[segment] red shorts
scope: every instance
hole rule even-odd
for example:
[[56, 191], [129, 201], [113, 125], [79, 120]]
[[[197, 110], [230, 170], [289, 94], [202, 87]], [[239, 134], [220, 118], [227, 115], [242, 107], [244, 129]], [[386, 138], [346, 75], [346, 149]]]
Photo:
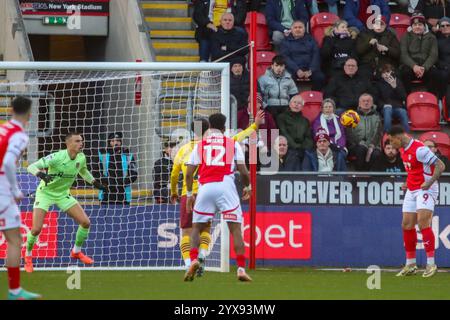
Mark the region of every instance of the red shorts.
[[184, 194], [182, 197], [181, 195], [180, 206], [180, 227], [181, 229], [192, 228], [192, 219], [193, 217], [192, 212], [188, 214], [186, 210], [187, 198], [186, 194], [185, 196]]

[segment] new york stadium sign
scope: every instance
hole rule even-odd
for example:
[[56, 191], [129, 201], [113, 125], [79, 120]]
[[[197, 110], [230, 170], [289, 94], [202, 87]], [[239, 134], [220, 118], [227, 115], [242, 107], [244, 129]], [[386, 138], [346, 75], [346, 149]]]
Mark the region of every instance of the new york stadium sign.
[[[258, 205], [290, 205], [294, 204], [313, 205], [327, 205], [358, 206], [362, 205], [367, 206], [396, 206], [402, 204], [405, 191], [401, 189], [406, 177], [401, 177], [380, 176], [376, 177], [364, 176], [329, 176], [325, 177], [297, 174], [299, 175], [288, 175], [280, 174], [278, 175], [262, 175], [258, 176], [258, 196], [257, 201]], [[439, 188], [440, 192], [437, 206], [446, 206], [450, 205], [450, 177], [441, 177], [439, 184]]]
[[93, 16], [109, 16], [109, 4], [110, 0], [19, 0], [21, 10], [23, 15], [62, 15], [72, 11], [79, 11], [80, 15]]

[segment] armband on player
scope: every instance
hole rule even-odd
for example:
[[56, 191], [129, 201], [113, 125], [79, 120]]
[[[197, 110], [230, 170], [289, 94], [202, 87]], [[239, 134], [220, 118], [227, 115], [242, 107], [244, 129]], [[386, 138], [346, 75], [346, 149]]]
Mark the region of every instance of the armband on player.
[[191, 191], [187, 191], [186, 194], [187, 197], [192, 197], [193, 196], [193, 192]]
[[37, 173], [36, 176], [45, 182], [46, 185], [52, 181], [53, 179], [53, 177], [52, 176], [47, 174], [44, 172], [41, 171]]
[[252, 190], [251, 185], [249, 185], [245, 187], [242, 189], [246, 192], [250, 192]]

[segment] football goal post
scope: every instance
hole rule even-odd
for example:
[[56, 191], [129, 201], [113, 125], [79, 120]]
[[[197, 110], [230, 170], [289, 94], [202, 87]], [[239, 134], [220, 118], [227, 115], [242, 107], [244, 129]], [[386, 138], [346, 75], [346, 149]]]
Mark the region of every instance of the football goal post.
[[[6, 76], [0, 82], [0, 122], [9, 120], [11, 100], [18, 95], [29, 97], [33, 102], [32, 115], [27, 131], [30, 137], [29, 147], [22, 158], [18, 178], [22, 191], [28, 197], [20, 204], [24, 239], [31, 226], [35, 190], [39, 181], [26, 171], [26, 167], [40, 158], [65, 148], [64, 136], [71, 131], [82, 135], [88, 167], [95, 178], [103, 178], [119, 196], [113, 200], [78, 178], [71, 191], [91, 219], [90, 234], [82, 249], [95, 260], [92, 269], [137, 269], [182, 269], [184, 265], [180, 252], [179, 204], [174, 205], [169, 202], [170, 165], [177, 150], [193, 138], [189, 125], [194, 120], [220, 111], [227, 116], [229, 129], [231, 124], [229, 80], [229, 65], [225, 63], [163, 63], [25, 62], [0, 62], [0, 70], [6, 70]], [[33, 252], [35, 270], [63, 270], [79, 262], [70, 258], [70, 251], [74, 244], [77, 224], [57, 207], [51, 207]], [[212, 226], [212, 238], [206, 262], [207, 270], [227, 272], [229, 268], [229, 236], [227, 227], [217, 214]], [[0, 235], [0, 259], [4, 259], [6, 254], [5, 238]], [[121, 149], [112, 143], [113, 138], [121, 141]]]

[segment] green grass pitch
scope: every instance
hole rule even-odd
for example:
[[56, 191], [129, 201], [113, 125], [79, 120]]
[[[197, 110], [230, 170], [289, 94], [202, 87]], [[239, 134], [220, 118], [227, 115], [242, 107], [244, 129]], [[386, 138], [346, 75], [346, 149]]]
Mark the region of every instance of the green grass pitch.
[[[237, 281], [234, 268], [230, 273], [207, 272], [202, 278], [197, 278], [192, 282], [183, 282], [183, 271], [85, 271], [81, 270], [81, 289], [68, 290], [66, 284], [69, 274], [62, 271], [36, 271], [32, 274], [21, 272], [23, 288], [40, 293], [47, 299], [147, 299], [152, 300], [165, 299], [169, 300], [248, 299], [293, 299], [297, 300], [310, 299], [450, 299], [450, 272], [440, 272], [431, 278], [422, 278], [421, 273], [416, 275], [403, 278], [395, 277], [395, 272], [381, 272], [381, 289], [368, 290], [366, 284], [367, 280], [370, 275], [362, 271], [343, 272], [339, 271], [324, 271], [307, 268], [274, 268], [248, 271], [254, 281], [250, 283], [241, 283]], [[6, 288], [7, 278], [6, 272], [0, 272], [0, 278], [5, 287], [2, 299], [6, 298]]]

